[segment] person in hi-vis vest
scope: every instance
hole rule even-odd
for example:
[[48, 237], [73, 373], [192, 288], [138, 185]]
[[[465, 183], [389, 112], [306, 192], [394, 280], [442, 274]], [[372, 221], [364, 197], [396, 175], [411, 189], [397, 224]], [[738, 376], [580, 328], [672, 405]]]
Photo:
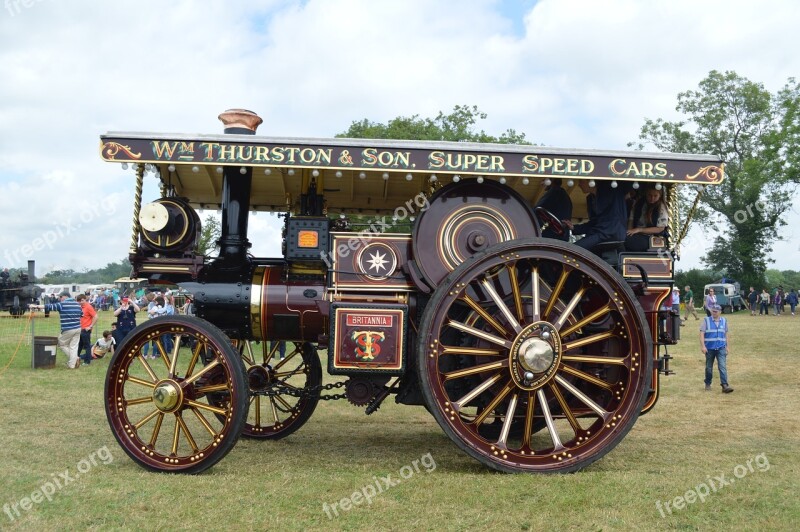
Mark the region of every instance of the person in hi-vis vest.
[[726, 318], [722, 317], [720, 304], [710, 305], [711, 316], [705, 318], [701, 321], [700, 332], [701, 349], [706, 358], [705, 379], [705, 391], [711, 390], [711, 384], [713, 376], [713, 366], [716, 359], [723, 393], [733, 392], [733, 388], [729, 386], [727, 375], [727, 366], [726, 361], [729, 350], [728, 326]]

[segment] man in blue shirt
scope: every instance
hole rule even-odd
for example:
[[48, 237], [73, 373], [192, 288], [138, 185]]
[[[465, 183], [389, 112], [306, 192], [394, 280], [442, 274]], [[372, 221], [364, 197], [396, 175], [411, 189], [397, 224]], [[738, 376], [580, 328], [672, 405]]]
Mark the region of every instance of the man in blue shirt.
[[79, 368], [81, 363], [78, 357], [78, 348], [80, 339], [81, 327], [80, 323], [83, 312], [79, 303], [73, 299], [68, 291], [64, 291], [59, 294], [59, 302], [45, 305], [45, 311], [49, 312], [54, 310], [60, 313], [60, 318], [61, 334], [58, 339], [58, 346], [68, 357], [67, 367], [71, 369]]
[[706, 357], [705, 382], [705, 390], [709, 391], [711, 387], [714, 360], [716, 359], [723, 393], [730, 393], [734, 391], [728, 384], [727, 375], [726, 359], [728, 352], [728, 329], [727, 320], [721, 316], [721, 307], [717, 303], [710, 306], [711, 316], [703, 319], [700, 328], [701, 351]]

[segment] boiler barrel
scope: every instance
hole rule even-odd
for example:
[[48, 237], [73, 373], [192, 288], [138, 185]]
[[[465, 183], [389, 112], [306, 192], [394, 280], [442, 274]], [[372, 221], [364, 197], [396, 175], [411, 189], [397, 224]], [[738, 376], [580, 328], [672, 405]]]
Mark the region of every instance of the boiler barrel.
[[181, 287], [194, 294], [197, 316], [206, 319], [234, 338], [245, 338], [257, 340], [318, 341], [319, 336], [325, 334], [328, 314], [328, 303], [325, 299], [325, 280], [288, 280], [283, 265], [258, 265], [248, 267], [238, 272], [211, 270], [201, 277], [200, 282], [181, 283]]

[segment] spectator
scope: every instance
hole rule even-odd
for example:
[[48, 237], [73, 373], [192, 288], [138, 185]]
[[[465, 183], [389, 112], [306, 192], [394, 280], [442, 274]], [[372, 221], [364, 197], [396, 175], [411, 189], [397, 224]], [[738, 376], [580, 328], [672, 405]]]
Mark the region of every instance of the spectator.
[[711, 315], [711, 307], [717, 304], [717, 301], [714, 288], [709, 288], [704, 300], [704, 308], [708, 317], [712, 316]]
[[661, 191], [654, 188], [648, 188], [643, 197], [635, 203], [628, 220], [627, 238], [625, 240], [625, 248], [630, 251], [647, 251], [650, 247], [650, 236], [666, 236], [668, 224], [668, 210]]
[[111, 325], [111, 333], [116, 345], [117, 345], [121, 344], [121, 340], [120, 333], [117, 322], [112, 322]]
[[783, 300], [782, 295], [782, 290], [776, 289], [774, 298], [773, 299], [773, 304], [775, 311], [775, 316], [777, 316], [781, 313]]
[[[699, 319], [695, 309], [694, 304], [693, 292], [690, 286], [686, 284], [685, 289], [684, 299], [685, 305], [685, 314], [684, 321], [688, 321], [689, 316], [690, 312], [694, 317], [696, 321]], [[683, 322], [681, 325], [685, 325]]]
[[80, 321], [81, 332], [79, 341], [78, 354], [82, 360], [83, 365], [89, 365], [92, 359], [92, 355], [91, 351], [92, 345], [91, 337], [93, 328], [98, 318], [97, 312], [93, 306], [88, 301], [87, 296], [83, 294], [79, 294], [76, 299], [81, 308], [82, 314]]
[[765, 287], [760, 295], [760, 308], [759, 315], [768, 315], [769, 311], [768, 309], [770, 302], [771, 298], [766, 288]]
[[680, 321], [680, 290], [678, 287], [674, 287], [672, 292], [671, 301], [672, 314]]
[[705, 390], [710, 391], [713, 378], [713, 364], [716, 359], [723, 393], [730, 393], [734, 391], [728, 382], [726, 359], [729, 351], [729, 334], [727, 320], [721, 316], [721, 307], [715, 303], [711, 308], [712, 317], [707, 317], [701, 322], [700, 331], [701, 352], [706, 356], [705, 381]]
[[120, 290], [116, 287], [115, 286], [112, 292], [112, 306], [113, 304], [112, 310], [116, 310], [120, 305], [121, 299], [119, 291]]
[[748, 302], [751, 313], [751, 317], [756, 315], [756, 311], [758, 304], [758, 294], [751, 285], [750, 290], [748, 297]]
[[92, 357], [96, 359], [103, 358], [107, 352], [113, 356], [116, 343], [111, 331], [105, 330], [102, 334], [102, 338], [98, 338], [92, 349]]
[[73, 299], [68, 291], [64, 291], [59, 294], [59, 301], [54, 303], [45, 305], [45, 312], [56, 311], [60, 313], [60, 323], [61, 333], [58, 339], [58, 346], [68, 357], [67, 367], [71, 369], [79, 368], [81, 363], [78, 357], [78, 348], [80, 340], [82, 310], [79, 304]]
[[181, 311], [184, 315], [193, 316], [195, 315], [194, 301], [191, 295], [187, 295], [183, 306]]
[[114, 311], [114, 316], [117, 317], [117, 337], [119, 344], [126, 337], [128, 333], [136, 327], [136, 322], [135, 313], [139, 311], [140, 309], [138, 305], [127, 297], [123, 297], [121, 300], [121, 306]]
[[795, 289], [792, 289], [786, 297], [786, 303], [788, 303], [790, 307], [791, 315], [795, 317], [795, 310], [798, 303], [798, 295]]
[[[166, 316], [167, 310], [165, 301], [163, 296], [157, 295], [148, 307], [147, 311], [150, 319], [154, 319]], [[156, 338], [152, 342], [152, 355], [148, 355], [148, 344], [145, 344], [144, 349], [144, 358], [155, 359], [161, 357]], [[162, 346], [167, 352], [171, 350], [164, 340], [167, 335], [162, 335]]]

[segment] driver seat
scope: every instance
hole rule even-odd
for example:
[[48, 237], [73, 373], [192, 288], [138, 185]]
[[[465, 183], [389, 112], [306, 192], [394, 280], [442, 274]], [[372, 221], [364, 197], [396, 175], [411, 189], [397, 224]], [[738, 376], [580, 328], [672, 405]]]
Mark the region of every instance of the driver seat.
[[625, 241], [606, 241], [598, 244], [592, 248], [592, 251], [599, 256], [606, 262], [616, 269], [619, 263], [619, 254], [625, 251]]

